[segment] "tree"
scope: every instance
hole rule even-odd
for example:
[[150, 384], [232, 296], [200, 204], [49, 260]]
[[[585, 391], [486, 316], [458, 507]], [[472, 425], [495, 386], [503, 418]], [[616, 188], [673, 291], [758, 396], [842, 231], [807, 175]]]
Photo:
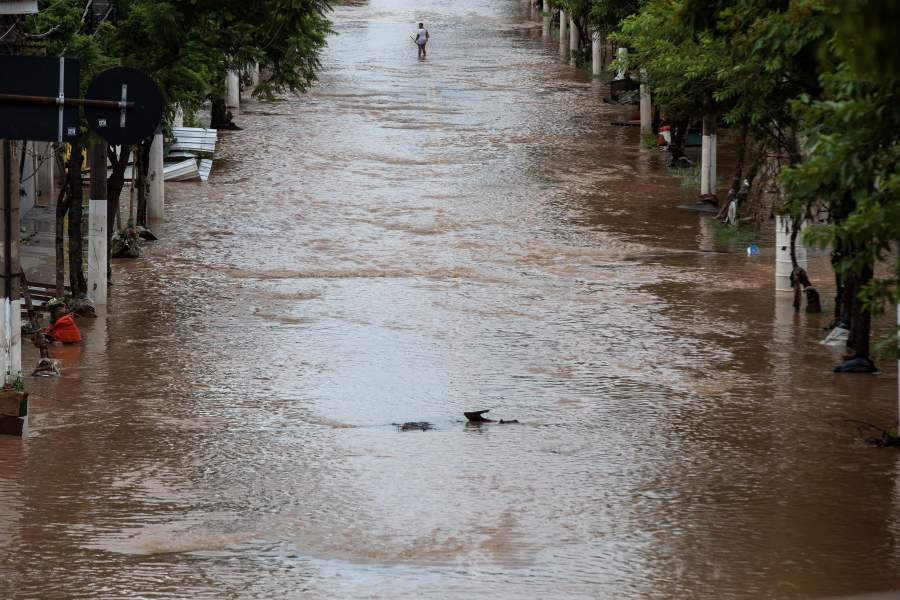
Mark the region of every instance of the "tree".
[[[874, 266], [889, 259], [900, 238], [900, 176], [897, 172], [900, 156], [900, 81], [897, 69], [900, 57], [892, 32], [892, 25], [900, 15], [900, 8], [890, 0], [846, 0], [828, 14], [830, 42], [818, 56], [822, 97], [800, 96], [792, 105], [808, 148], [808, 157], [803, 162], [785, 170], [781, 178], [788, 192], [789, 208], [794, 214], [805, 215], [823, 205], [829, 216], [827, 224], [813, 228], [808, 235], [811, 241], [830, 246], [836, 251], [835, 268], [846, 289], [843, 311], [850, 325], [849, 357], [860, 369], [871, 368], [870, 347], [871, 315], [900, 300], [900, 263], [895, 252], [893, 267], [886, 276], [874, 276]], [[895, 335], [888, 340], [887, 348], [896, 349]]]

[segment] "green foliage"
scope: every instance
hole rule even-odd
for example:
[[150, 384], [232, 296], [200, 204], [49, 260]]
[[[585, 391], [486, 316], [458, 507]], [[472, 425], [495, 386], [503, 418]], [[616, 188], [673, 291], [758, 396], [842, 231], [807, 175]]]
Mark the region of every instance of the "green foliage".
[[650, 134], [641, 135], [641, 147], [645, 149], [651, 150], [655, 150], [659, 148], [659, 144], [657, 136], [651, 133]]
[[[806, 235], [808, 240], [840, 251], [836, 268], [846, 279], [859, 278], [866, 310], [876, 312], [900, 301], [900, 178], [896, 166], [900, 161], [900, 47], [896, 42], [896, 24], [900, 19], [900, 4], [894, 0], [643, 0], [639, 11], [623, 14], [614, 12], [628, 3], [593, 1], [592, 14], [607, 16], [620, 29], [613, 39], [632, 48], [628, 67], [641, 70], [659, 107], [671, 116], [685, 118], [714, 113], [749, 133], [755, 154], [788, 166], [780, 173], [784, 202], [777, 210], [798, 219], [827, 214], [827, 224], [812, 227]], [[888, 268], [876, 270], [876, 278], [868, 279], [873, 265], [880, 263]], [[881, 345], [896, 347], [896, 336]]]
[[256, 90], [257, 95], [270, 96], [279, 92], [305, 90], [315, 79], [319, 63], [319, 54], [331, 29], [326, 14], [330, 9], [327, 0], [201, 0], [119, 0], [116, 18], [105, 20], [91, 32], [85, 0], [41, 0], [39, 13], [27, 18], [26, 29], [34, 34], [51, 32], [43, 38], [47, 54], [73, 56], [81, 59], [83, 88], [98, 71], [119, 65], [141, 69], [153, 78], [161, 88], [167, 107], [167, 120], [171, 120], [177, 104], [183, 106], [186, 112], [194, 112], [210, 93], [221, 94], [227, 70], [245, 68], [257, 62], [269, 75]]
[[613, 39], [634, 48], [628, 59], [630, 69], [642, 71], [654, 94], [654, 100], [670, 117], [681, 118], [722, 112], [726, 108], [716, 98], [721, 86], [718, 74], [727, 66], [728, 54], [723, 41], [706, 32], [698, 32], [684, 26], [678, 15], [683, 9], [683, 0], [648, 0], [643, 5], [640, 13], [625, 18], [621, 24], [621, 30]]
[[[880, 50], [875, 43], [861, 55], [854, 42], [871, 23], [865, 16], [859, 16], [859, 31], [844, 16], [834, 19], [835, 27], [827, 52], [820, 57], [822, 64], [835, 65], [834, 70], [821, 73], [823, 92], [821, 98], [800, 97], [792, 103], [792, 109], [799, 119], [808, 146], [808, 157], [802, 163], [782, 173], [782, 181], [790, 195], [788, 209], [792, 214], [805, 215], [823, 206], [830, 216], [829, 224], [812, 229], [808, 235], [811, 242], [847, 249], [836, 267], [844, 274], [862, 273], [873, 264], [891, 262], [886, 275], [872, 279], [861, 293], [870, 310], [877, 312], [900, 301], [900, 268], [896, 251], [900, 235], [900, 176], [897, 172], [900, 156], [900, 80], [895, 72], [885, 72], [885, 64], [896, 60], [897, 51], [890, 42]], [[873, 9], [894, 7], [892, 3], [872, 1]], [[875, 28], [874, 39], [881, 39], [881, 28]]]
[[700, 174], [700, 165], [696, 165], [684, 168], [672, 169], [669, 171], [678, 178], [680, 183], [680, 186], [687, 189], [696, 189], [699, 187], [701, 175]]
[[727, 246], [734, 247], [738, 246], [743, 248], [748, 244], [756, 242], [759, 235], [758, 231], [745, 225], [730, 226], [714, 218], [709, 218], [708, 221], [716, 241], [720, 244]]
[[637, 13], [640, 9], [640, 2], [637, 0], [593, 0], [590, 4], [590, 8], [587, 14], [588, 21], [592, 26], [597, 28], [602, 31], [610, 32], [618, 30], [622, 21], [627, 17]]

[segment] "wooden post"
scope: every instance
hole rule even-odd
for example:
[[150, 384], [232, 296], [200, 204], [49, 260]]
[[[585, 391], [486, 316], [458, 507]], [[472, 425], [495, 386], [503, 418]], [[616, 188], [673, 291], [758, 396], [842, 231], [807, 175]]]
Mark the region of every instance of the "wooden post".
[[108, 238], [107, 233], [108, 222], [107, 215], [107, 152], [108, 144], [104, 141], [95, 141], [91, 147], [91, 180], [89, 201], [88, 248], [88, 272], [87, 276], [88, 296], [97, 305], [107, 304], [107, 262], [108, 258], [107, 243]]

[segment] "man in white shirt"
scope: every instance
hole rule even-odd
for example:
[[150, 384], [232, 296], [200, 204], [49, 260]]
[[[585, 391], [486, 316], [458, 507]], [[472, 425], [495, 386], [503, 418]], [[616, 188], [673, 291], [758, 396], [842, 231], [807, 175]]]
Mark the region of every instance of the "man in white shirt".
[[418, 29], [415, 36], [415, 42], [418, 48], [418, 57], [422, 59], [426, 58], [426, 45], [430, 37], [428, 30], [424, 28], [424, 24], [420, 22], [418, 25]]

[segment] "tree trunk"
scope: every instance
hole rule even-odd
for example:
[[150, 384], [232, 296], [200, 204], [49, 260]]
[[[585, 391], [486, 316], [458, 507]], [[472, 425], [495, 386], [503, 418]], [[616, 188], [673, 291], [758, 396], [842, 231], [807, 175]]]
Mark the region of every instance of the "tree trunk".
[[845, 302], [847, 289], [844, 283], [844, 278], [838, 270], [838, 265], [843, 254], [841, 245], [839, 243], [832, 252], [831, 257], [831, 263], [834, 274], [836, 287], [835, 302], [833, 327], [838, 325], [843, 320], [845, 308], [850, 304]]
[[672, 130], [671, 145], [682, 150], [684, 147], [684, 142], [689, 128], [690, 122], [688, 118], [683, 120], [675, 121], [673, 123]]
[[866, 265], [860, 272], [848, 276], [846, 284], [852, 294], [850, 298], [850, 330], [847, 345], [853, 358], [870, 359], [870, 345], [871, 313], [863, 305], [860, 293], [864, 287], [873, 278], [873, 270], [871, 265]]
[[742, 128], [740, 134], [740, 139], [738, 145], [737, 161], [731, 185], [728, 191], [726, 198], [717, 215], [717, 219], [723, 220], [727, 218], [728, 211], [730, 203], [737, 198], [742, 186], [743, 175], [745, 159], [747, 154], [747, 128]]
[[79, 298], [88, 291], [83, 266], [83, 241], [82, 228], [83, 206], [83, 188], [81, 176], [82, 148], [80, 143], [72, 143], [72, 153], [70, 158], [68, 174], [70, 190], [68, 207], [69, 275], [72, 298]]
[[107, 249], [108, 257], [107, 280], [111, 282], [111, 239], [115, 229], [116, 218], [120, 210], [121, 194], [124, 187], [125, 173], [131, 153], [131, 145], [122, 145], [118, 156], [113, 147], [109, 148], [109, 158], [112, 165], [112, 173], [107, 182], [108, 211], [107, 216]]
[[147, 174], [149, 170], [149, 160], [150, 148], [153, 138], [151, 137], [149, 141], [145, 141], [137, 145], [138, 155], [134, 163], [139, 164], [136, 182], [138, 194], [137, 212], [135, 221], [137, 225], [147, 227]]
[[216, 129], [225, 128], [230, 120], [227, 115], [227, 109], [224, 97], [216, 95], [209, 95], [211, 102], [210, 128]]
[[55, 235], [55, 296], [58, 298], [63, 298], [65, 294], [65, 238], [64, 223], [70, 202], [69, 195], [70, 180], [66, 175], [65, 184], [61, 187], [56, 204]]

